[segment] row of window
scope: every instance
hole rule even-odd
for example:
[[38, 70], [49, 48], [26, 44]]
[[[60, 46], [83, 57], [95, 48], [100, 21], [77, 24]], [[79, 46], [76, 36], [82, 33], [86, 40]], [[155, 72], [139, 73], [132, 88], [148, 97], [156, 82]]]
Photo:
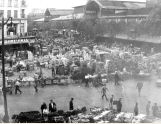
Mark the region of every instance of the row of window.
[[[13, 7], [11, 6], [18, 7], [18, 0], [8, 0], [8, 7]], [[26, 4], [25, 0], [22, 0], [21, 3], [21, 7], [25, 7], [26, 5]], [[6, 0], [0, 0], [0, 7], [4, 7], [4, 1]]]
[[[23, 8], [21, 11], [21, 18], [25, 18], [25, 10]], [[18, 18], [18, 10], [14, 10], [14, 16], [12, 17], [17, 18]], [[11, 17], [11, 10], [7, 10], [7, 18]], [[2, 14], [4, 14], [4, 10], [0, 10], [0, 14], [4, 15]]]

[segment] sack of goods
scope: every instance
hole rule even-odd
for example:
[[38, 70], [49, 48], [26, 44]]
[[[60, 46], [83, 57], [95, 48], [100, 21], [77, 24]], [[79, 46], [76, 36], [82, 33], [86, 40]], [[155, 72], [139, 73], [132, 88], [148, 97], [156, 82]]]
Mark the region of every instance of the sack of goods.
[[142, 114], [138, 114], [140, 115], [134, 117], [132, 121], [132, 123], [141, 123], [146, 119], [146, 115]]
[[102, 109], [98, 107], [94, 107], [96, 108], [90, 108], [90, 112], [93, 114], [97, 114], [102, 112]]
[[108, 110], [106, 110], [104, 111], [98, 115], [93, 118], [95, 121], [96, 122], [104, 120], [108, 120], [106, 121], [111, 120], [112, 116], [113, 116], [112, 111]]
[[131, 123], [133, 118], [133, 113], [126, 113], [122, 112], [118, 114], [117, 114], [115, 119], [114, 120], [115, 122], [122, 123], [122, 122], [125, 123]]
[[42, 119], [41, 116], [40, 112], [36, 111], [32, 111], [28, 112], [22, 112], [18, 115], [17, 120], [18, 118], [18, 122], [23, 123], [35, 123], [39, 122], [40, 123]]

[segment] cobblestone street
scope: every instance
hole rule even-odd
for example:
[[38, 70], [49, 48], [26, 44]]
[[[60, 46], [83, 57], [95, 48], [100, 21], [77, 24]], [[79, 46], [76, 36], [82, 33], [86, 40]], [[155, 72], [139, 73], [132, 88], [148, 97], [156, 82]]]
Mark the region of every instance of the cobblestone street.
[[[20, 113], [22, 111], [26, 111], [39, 110], [40, 112], [40, 106], [42, 102], [46, 102], [48, 104], [50, 99], [52, 99], [56, 102], [57, 106], [58, 109], [67, 110], [68, 110], [69, 106], [69, 101], [71, 97], [74, 97], [74, 107], [76, 108], [80, 108], [86, 106], [88, 110], [92, 107], [96, 106], [101, 107], [108, 107], [109, 103], [106, 101], [101, 99], [101, 88], [90, 87], [88, 88], [84, 87], [84, 85], [71, 85], [67, 86], [47, 86], [44, 88], [39, 88], [39, 93], [35, 94], [34, 88], [33, 87], [27, 88], [22, 88], [23, 94], [21, 95], [8, 95], [8, 103], [9, 113], [11, 117], [13, 113], [16, 114]], [[111, 83], [107, 84], [107, 86], [109, 90], [108, 97], [110, 97], [113, 93], [115, 97], [115, 99], [122, 98], [123, 106], [123, 110], [121, 110], [127, 112], [125, 111], [133, 112], [134, 106], [134, 105], [137, 101], [139, 104], [139, 112], [141, 113], [145, 113], [145, 104], [146, 106], [148, 100], [151, 100], [152, 102], [156, 102], [160, 105], [161, 104], [161, 100], [159, 99], [159, 95], [161, 91], [157, 88], [156, 87], [154, 82], [144, 82], [144, 86], [142, 92], [141, 97], [138, 97], [138, 95], [136, 87], [136, 81], [132, 80], [130, 81], [122, 82], [122, 86], [115, 86]]]

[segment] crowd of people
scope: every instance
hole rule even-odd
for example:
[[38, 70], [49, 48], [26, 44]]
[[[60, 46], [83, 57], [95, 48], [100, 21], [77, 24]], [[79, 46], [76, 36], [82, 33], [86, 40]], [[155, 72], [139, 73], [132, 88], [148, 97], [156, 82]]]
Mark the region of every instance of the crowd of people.
[[[76, 83], [78, 82], [82, 84], [84, 83], [87, 88], [91, 82], [95, 86], [103, 86], [101, 95], [102, 99], [106, 99], [109, 103], [109, 108], [113, 108], [114, 105], [116, 105], [116, 109], [119, 114], [122, 109], [122, 103], [121, 98], [118, 100], [114, 100], [114, 95], [111, 95], [111, 99], [106, 96], [108, 89], [106, 83], [113, 82], [116, 87], [120, 85], [120, 81], [122, 81], [133, 77], [133, 75], [139, 75], [142, 71], [145, 73], [151, 73], [152, 70], [158, 71], [159, 64], [158, 57], [154, 57], [154, 55], [147, 55], [139, 48], [135, 47], [132, 45], [126, 45], [114, 43], [109, 47], [102, 45], [95, 44], [94, 42], [90, 41], [85, 42], [80, 40], [75, 40], [59, 38], [56, 39], [50, 38], [46, 39], [41, 39], [41, 43], [40, 47], [47, 46], [47, 54], [41, 50], [35, 54], [32, 60], [34, 67], [38, 69], [31, 71], [34, 72], [33, 79], [33, 85], [36, 93], [40, 92], [38, 88], [40, 84], [43, 87], [46, 83], [47, 76], [46, 78], [42, 72], [42, 68], [46, 68], [46, 69], [50, 70], [52, 79], [56, 79], [60, 82], [63, 77], [65, 80], [70, 79], [69, 82], [73, 81]], [[12, 56], [8, 55], [6, 56], [10, 56], [9, 59], [10, 68], [14, 67], [15, 64], [17, 68], [17, 73], [25, 69], [30, 73], [29, 66], [24, 66], [21, 61], [28, 63], [23, 59], [18, 59]], [[42, 117], [49, 113], [56, 112], [57, 110], [56, 103], [51, 100], [48, 107], [45, 102], [41, 105], [41, 109]], [[13, 88], [15, 89], [15, 94], [18, 94], [18, 91], [21, 95], [23, 93], [20, 88], [22, 86], [24, 74], [23, 77], [19, 76], [19, 78], [15, 80]], [[161, 117], [157, 115], [161, 112], [160, 107], [159, 108], [156, 103], [152, 107], [152, 115], [156, 117]], [[141, 96], [141, 91], [144, 86], [142, 82], [139, 82], [135, 85], [138, 91], [138, 95]], [[146, 114], [150, 115], [151, 102], [149, 101], [146, 107]], [[137, 102], [134, 107], [134, 114], [137, 115], [139, 114], [139, 108]], [[69, 105], [69, 110], [74, 110], [73, 102], [74, 98], [71, 98]], [[25, 52], [26, 58], [28, 58], [26, 51]], [[42, 42], [45, 40], [47, 42]], [[124, 76], [127, 75], [127, 77]]]

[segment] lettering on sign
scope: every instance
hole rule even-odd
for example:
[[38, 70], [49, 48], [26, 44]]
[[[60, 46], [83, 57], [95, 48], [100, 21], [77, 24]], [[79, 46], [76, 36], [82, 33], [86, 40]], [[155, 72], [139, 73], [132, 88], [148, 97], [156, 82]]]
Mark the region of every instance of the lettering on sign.
[[[13, 44], [26, 43], [34, 43], [34, 40], [24, 39], [15, 39], [11, 40], [5, 40], [5, 44]], [[2, 41], [0, 41], [0, 44], [2, 44]]]

